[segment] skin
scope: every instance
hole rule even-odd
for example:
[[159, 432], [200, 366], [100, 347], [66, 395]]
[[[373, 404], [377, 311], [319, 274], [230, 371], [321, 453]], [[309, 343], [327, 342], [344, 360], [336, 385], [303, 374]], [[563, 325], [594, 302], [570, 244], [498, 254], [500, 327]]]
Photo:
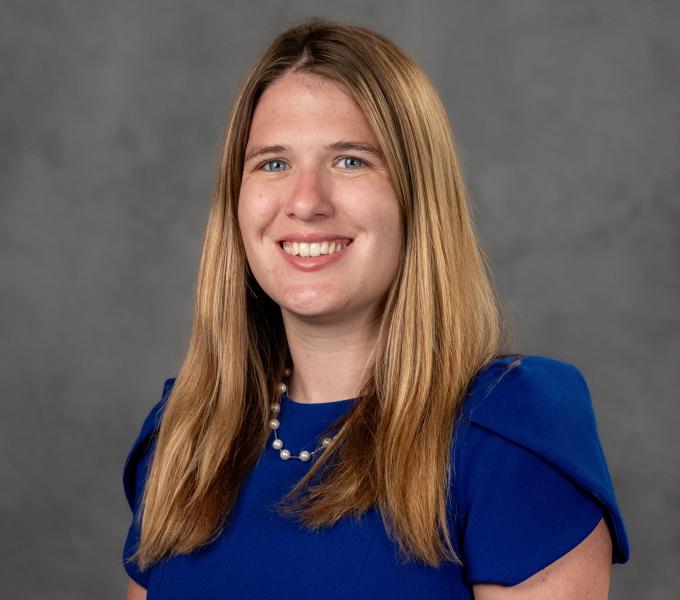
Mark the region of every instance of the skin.
[[146, 600], [147, 594], [147, 590], [132, 579], [128, 577], [128, 585], [126, 597], [126, 600]]
[[590, 534], [576, 547], [537, 573], [514, 586], [503, 586], [492, 584], [473, 584], [474, 598], [480, 600], [604, 600], [608, 598], [612, 560], [612, 542], [606, 522], [602, 519]]
[[[382, 158], [364, 150], [339, 150], [328, 147], [338, 142], [359, 142], [377, 148], [377, 142], [368, 122], [350, 95], [335, 83], [306, 74], [288, 74], [273, 84], [263, 94], [255, 111], [245, 157], [258, 149], [275, 145], [286, 147], [255, 156], [245, 162], [239, 203], [238, 218], [249, 264], [260, 286], [280, 306], [294, 365], [288, 394], [298, 402], [326, 402], [354, 397], [377, 336], [381, 303], [399, 268], [401, 219], [396, 199]], [[608, 597], [612, 555], [611, 537], [603, 519], [582, 543], [544, 569], [516, 585], [474, 584], [474, 597], [479, 600], [600, 600]], [[293, 268], [281, 255], [276, 243], [284, 234], [294, 232], [338, 232], [354, 239], [344, 257], [318, 271], [301, 272]], [[146, 600], [146, 589], [130, 579], [126, 600]]]
[[[294, 366], [288, 393], [298, 402], [308, 403], [333, 401], [354, 397], [377, 336], [381, 304], [399, 268], [401, 236], [401, 212], [382, 156], [364, 149], [332, 148], [341, 142], [351, 142], [378, 148], [377, 141], [363, 113], [350, 95], [336, 83], [306, 73], [287, 74], [265, 90], [255, 110], [248, 142], [238, 209], [238, 219], [250, 268], [262, 288], [280, 306]], [[302, 272], [292, 267], [283, 257], [277, 243], [287, 233], [336, 233], [353, 240], [340, 259], [318, 271]], [[285, 148], [251, 157], [253, 151], [275, 145]]]

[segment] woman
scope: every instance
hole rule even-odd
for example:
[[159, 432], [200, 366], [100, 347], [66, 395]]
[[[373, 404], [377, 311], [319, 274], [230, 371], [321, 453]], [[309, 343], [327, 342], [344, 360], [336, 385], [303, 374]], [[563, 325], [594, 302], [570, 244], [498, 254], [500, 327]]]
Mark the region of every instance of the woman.
[[607, 598], [611, 564], [628, 560], [627, 540], [598, 437], [587, 385], [575, 366], [545, 357], [500, 354], [504, 325], [472, 224], [450, 128], [441, 102], [423, 72], [394, 43], [367, 29], [311, 19], [277, 36], [244, 81], [231, 115], [201, 259], [192, 337], [178, 377], [166, 380], [162, 397], [147, 418], [125, 466], [125, 488], [134, 516], [124, 550], [130, 599], [147, 598]]

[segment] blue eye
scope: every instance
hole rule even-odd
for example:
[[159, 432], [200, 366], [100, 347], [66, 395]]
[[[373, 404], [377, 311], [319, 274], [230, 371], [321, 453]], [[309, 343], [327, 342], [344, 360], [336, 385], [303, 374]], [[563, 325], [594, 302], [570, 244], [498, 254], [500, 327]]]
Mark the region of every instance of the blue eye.
[[270, 172], [274, 172], [284, 170], [286, 170], [282, 168], [267, 168], [268, 166], [273, 165], [285, 165], [287, 164], [280, 160], [272, 160], [263, 164], [262, 167], [265, 171]]
[[340, 161], [344, 166], [346, 168], [350, 170], [354, 170], [364, 165], [364, 162], [360, 159], [356, 157], [349, 156], [347, 157], [343, 157]]
[[[287, 163], [279, 159], [273, 159], [262, 164], [261, 168], [267, 172], [276, 172], [286, 170], [288, 169]], [[343, 167], [348, 170], [355, 170], [365, 165], [364, 161], [356, 157], [348, 156], [340, 159], [340, 162]]]

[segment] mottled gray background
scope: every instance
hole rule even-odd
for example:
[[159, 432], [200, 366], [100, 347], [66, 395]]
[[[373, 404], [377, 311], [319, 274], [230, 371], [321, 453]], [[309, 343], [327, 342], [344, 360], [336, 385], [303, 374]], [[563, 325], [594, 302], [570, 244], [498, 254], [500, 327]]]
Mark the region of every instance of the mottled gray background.
[[676, 598], [680, 560], [680, 446], [678, 442], [679, 270], [680, 9], [677, 2], [538, 2], [332, 2], [276, 1], [224, 2], [135, 1], [87, 2], [4, 0], [0, 14], [0, 209], [0, 399], [0, 567], [3, 598], [121, 599], [126, 579], [118, 558], [130, 516], [119, 477], [125, 457], [146, 412], [159, 398], [163, 380], [177, 370], [188, 340], [194, 283], [224, 122], [240, 79], [272, 36], [294, 19], [314, 13], [369, 25], [392, 37], [424, 67], [440, 91], [453, 121], [480, 233], [508, 310], [517, 327], [522, 350], [570, 361], [583, 371], [589, 382], [603, 443], [630, 538], [633, 560], [613, 569], [612, 598], [656, 600]]

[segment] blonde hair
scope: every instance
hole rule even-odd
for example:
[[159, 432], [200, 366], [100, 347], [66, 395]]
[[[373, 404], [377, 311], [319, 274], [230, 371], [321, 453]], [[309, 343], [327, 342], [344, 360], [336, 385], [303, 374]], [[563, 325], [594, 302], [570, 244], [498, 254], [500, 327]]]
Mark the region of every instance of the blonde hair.
[[477, 372], [498, 356], [506, 329], [470, 216], [466, 192], [447, 116], [436, 91], [420, 68], [390, 40], [366, 28], [314, 19], [302, 22], [281, 33], [258, 60], [243, 83], [231, 113], [201, 256], [191, 337], [186, 356], [165, 406], [142, 503], [141, 541], [134, 558], [142, 569], [161, 558], [192, 551], [216, 539], [226, 523], [244, 479], [269, 440], [269, 404], [278, 397], [277, 384], [290, 357], [279, 308], [259, 287], [248, 267], [236, 217], [246, 143], [254, 109], [263, 90], [282, 75], [296, 70], [316, 74], [341, 84], [351, 93], [371, 125], [383, 153], [403, 217], [402, 265], [387, 295], [372, 362], [355, 407], [327, 428], [339, 434], [281, 502], [279, 514], [297, 517], [310, 530], [332, 525], [347, 515], [361, 515], [374, 505], [380, 509], [388, 535], [398, 543], [400, 558], [437, 566], [444, 560], [460, 562], [452, 546], [446, 511], [451, 486], [450, 454], [453, 431], [468, 384]]

